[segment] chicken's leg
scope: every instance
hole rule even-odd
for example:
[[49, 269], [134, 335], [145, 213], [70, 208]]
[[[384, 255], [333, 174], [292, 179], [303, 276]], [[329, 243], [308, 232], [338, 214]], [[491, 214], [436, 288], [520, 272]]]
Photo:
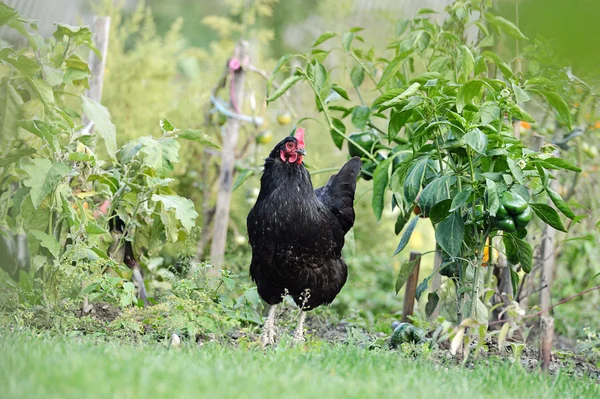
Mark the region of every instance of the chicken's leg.
[[274, 344], [275, 332], [275, 323], [277, 306], [276, 304], [272, 305], [268, 313], [268, 316], [263, 328], [262, 339], [262, 346], [263, 348], [269, 345]]
[[304, 342], [304, 324], [306, 317], [306, 312], [302, 310], [301, 309], [299, 319], [297, 327], [294, 333], [293, 339], [294, 343], [300, 343]]

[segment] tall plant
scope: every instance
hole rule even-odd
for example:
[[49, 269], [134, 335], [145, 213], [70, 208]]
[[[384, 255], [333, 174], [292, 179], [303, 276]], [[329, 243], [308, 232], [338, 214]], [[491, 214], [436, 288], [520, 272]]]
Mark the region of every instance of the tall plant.
[[[470, 317], [487, 323], [488, 315], [484, 297], [482, 263], [490, 238], [501, 236], [506, 255], [512, 266], [511, 275], [516, 288], [519, 278], [519, 269], [528, 274], [532, 266], [532, 246], [526, 239], [528, 223], [534, 215], [557, 230], [566, 231], [559, 213], [546, 203], [546, 195], [567, 218], [576, 220], [576, 216], [561, 196], [548, 185], [555, 170], [580, 171], [579, 167], [551, 154], [553, 147], [544, 147], [539, 151], [534, 150], [513, 133], [513, 121], [535, 122], [534, 118], [524, 109], [524, 103], [533, 99], [549, 104], [566, 127], [571, 128], [571, 114], [568, 106], [561, 96], [561, 89], [541, 76], [528, 78], [521, 71], [521, 59], [506, 62], [492, 47], [504, 36], [520, 41], [527, 39], [513, 23], [490, 12], [491, 1], [457, 1], [446, 8], [447, 18], [440, 24], [431, 19], [432, 10], [422, 9], [414, 19], [398, 21], [395, 37], [387, 44], [392, 56], [376, 55], [374, 50], [363, 43], [359, 28], [353, 28], [339, 36], [327, 31], [317, 39], [310, 53], [284, 56], [274, 69], [272, 81], [293, 56], [305, 60], [304, 68], [298, 68], [270, 94], [269, 101], [274, 101], [293, 85], [303, 82], [314, 93], [317, 110], [324, 115], [325, 125], [337, 147], [341, 149], [346, 141], [351, 154], [361, 155], [365, 163], [363, 177], [373, 180], [372, 207], [377, 219], [381, 218], [387, 197], [391, 199], [391, 207], [400, 209], [395, 229], [396, 235], [404, 230], [395, 254], [405, 249], [419, 220], [429, 217], [444, 261], [439, 272], [456, 280], [459, 318]], [[346, 54], [345, 62], [328, 70], [324, 65], [332, 50]], [[414, 268], [414, 262], [406, 262], [401, 268], [396, 287], [399, 291]], [[375, 90], [379, 94], [374, 101], [365, 100], [367, 90]], [[338, 37], [339, 45], [324, 49], [324, 43]], [[417, 297], [427, 288], [430, 275], [419, 286]], [[431, 293], [429, 299], [433, 305], [438, 301], [437, 293]], [[352, 82], [348, 88], [343, 87], [342, 81]], [[349, 134], [351, 127], [358, 133]], [[431, 312], [436, 306], [426, 306]]]

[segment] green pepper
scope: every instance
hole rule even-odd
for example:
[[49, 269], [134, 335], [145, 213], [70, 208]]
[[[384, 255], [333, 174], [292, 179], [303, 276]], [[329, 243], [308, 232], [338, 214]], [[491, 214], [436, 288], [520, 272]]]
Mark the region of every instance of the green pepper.
[[525, 210], [528, 206], [527, 202], [519, 195], [514, 193], [508, 192], [503, 193], [501, 199], [502, 204], [510, 214], [519, 214]]
[[[368, 161], [368, 162], [363, 163], [361, 170], [360, 176], [366, 181], [372, 180], [373, 176], [372, 176], [375, 169], [377, 165], [376, 163], [372, 161]], [[367, 172], [369, 173], [364, 173]]]
[[507, 217], [503, 219], [496, 219], [495, 222], [496, 227], [497, 227], [501, 230], [506, 232], [511, 233], [515, 232], [517, 229], [513, 220], [509, 215], [508, 217]]
[[403, 322], [399, 324], [394, 330], [390, 339], [390, 345], [393, 349], [399, 346], [403, 343], [416, 343], [424, 339], [425, 335], [424, 331], [418, 328], [411, 324]]
[[0, 267], [10, 275], [13, 279], [18, 271], [18, 266], [16, 256], [17, 249], [16, 248], [14, 238], [11, 232], [3, 228], [0, 228]]
[[348, 146], [349, 153], [351, 157], [357, 156], [363, 158], [367, 155], [357, 146], [359, 146], [368, 152], [372, 153], [375, 147], [377, 141], [377, 137], [372, 131], [366, 131], [368, 132], [354, 133], [348, 137], [353, 140], [357, 145], [349, 141]]
[[514, 220], [517, 227], [525, 227], [528, 225], [532, 218], [533, 214], [531, 207], [527, 206], [527, 208], [522, 212], [516, 215], [515, 214]]
[[508, 215], [508, 213], [504, 205], [500, 204], [499, 208], [496, 214], [496, 217], [499, 219], [503, 219], [507, 217]]

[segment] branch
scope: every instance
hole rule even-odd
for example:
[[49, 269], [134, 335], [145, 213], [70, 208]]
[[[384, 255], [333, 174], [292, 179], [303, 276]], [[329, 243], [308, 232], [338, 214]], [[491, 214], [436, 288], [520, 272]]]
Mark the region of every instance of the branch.
[[[257, 74], [263, 78], [268, 81], [270, 80], [270, 76], [267, 72], [256, 67], [250, 64], [246, 64], [244, 67], [247, 71], [252, 72]], [[292, 113], [293, 117], [296, 117], [296, 114], [291, 104], [288, 100], [289, 93], [287, 92], [282, 95], [282, 100], [285, 104], [286, 108]], [[279, 85], [275, 82], [271, 82], [272, 85], [276, 90], [279, 89]]]
[[[570, 301], [580, 296], [590, 292], [596, 290], [600, 289], [600, 285], [585, 290], [570, 296], [547, 308], [534, 314], [528, 315], [521, 317], [521, 320], [536, 317], [548, 312], [554, 308], [560, 305]], [[497, 320], [489, 323], [489, 325], [507, 322], [504, 320]]]
[[211, 101], [213, 104], [215, 109], [229, 118], [236, 119], [244, 122], [253, 123], [259, 126], [263, 124], [263, 117], [254, 117], [236, 113], [228, 109], [228, 108], [223, 102], [213, 95], [211, 95]]

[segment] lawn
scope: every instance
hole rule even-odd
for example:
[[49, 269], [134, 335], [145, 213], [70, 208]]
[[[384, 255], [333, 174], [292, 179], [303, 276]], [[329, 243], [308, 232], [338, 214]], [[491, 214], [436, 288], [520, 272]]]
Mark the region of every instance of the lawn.
[[477, 366], [473, 370], [457, 367], [440, 367], [433, 363], [403, 358], [398, 353], [382, 350], [368, 351], [355, 346], [312, 343], [308, 348], [276, 348], [266, 352], [212, 344], [184, 347], [180, 350], [169, 349], [160, 344], [133, 345], [76, 338], [72, 339], [38, 338], [28, 335], [9, 334], [0, 336], [0, 397], [5, 398], [295, 398], [443, 398], [599, 398], [600, 390], [598, 383], [587, 379], [576, 379], [563, 374], [553, 377], [527, 372], [511, 365]]

